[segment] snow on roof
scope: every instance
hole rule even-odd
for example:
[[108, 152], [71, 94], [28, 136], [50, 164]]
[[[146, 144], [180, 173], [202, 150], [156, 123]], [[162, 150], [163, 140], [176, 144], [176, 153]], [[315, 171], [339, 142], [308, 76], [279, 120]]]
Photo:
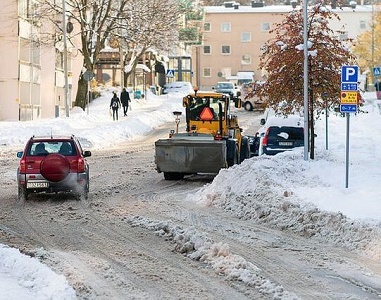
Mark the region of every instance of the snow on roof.
[[274, 126], [286, 126], [299, 127], [303, 127], [304, 123], [304, 118], [297, 115], [290, 115], [286, 117], [282, 116], [270, 116], [266, 121], [265, 127]]
[[[220, 6], [208, 6], [204, 7], [205, 13], [267, 13], [271, 12], [286, 13], [295, 10], [291, 5], [278, 5], [258, 7], [253, 7], [249, 5], [245, 6], [240, 4], [239, 8]], [[331, 10], [334, 12], [339, 13], [362, 12], [372, 12], [372, 5], [356, 5], [356, 8], [346, 7], [341, 7], [343, 8], [338, 7]], [[296, 9], [301, 9], [301, 6], [297, 6]], [[327, 8], [331, 8], [328, 5]]]

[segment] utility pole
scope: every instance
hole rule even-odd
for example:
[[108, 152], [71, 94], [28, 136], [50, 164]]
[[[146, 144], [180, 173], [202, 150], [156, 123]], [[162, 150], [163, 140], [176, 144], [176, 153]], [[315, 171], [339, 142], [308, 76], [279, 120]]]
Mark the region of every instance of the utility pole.
[[309, 142], [308, 127], [308, 112], [309, 114], [308, 105], [309, 101], [308, 100], [308, 94], [309, 96], [308, 89], [308, 34], [308, 0], [304, 0], [306, 1], [303, 1], [303, 24], [304, 54], [304, 160], [308, 160], [308, 146]]
[[63, 20], [62, 25], [63, 35], [64, 51], [63, 55], [64, 75], [64, 99], [65, 107], [66, 117], [69, 117], [69, 113], [68, 94], [68, 77], [67, 56], [67, 38], [66, 17], [66, 0], [62, 0], [62, 7], [63, 13], [62, 11]]
[[371, 2], [372, 8], [372, 26], [371, 24], [372, 34], [371, 36], [372, 40], [371, 57], [372, 70], [371, 68], [372, 75], [371, 77], [372, 79], [372, 84], [375, 84], [376, 82], [375, 78], [374, 77], [373, 71], [374, 65], [374, 60], [375, 42], [375, 34], [374, 25], [375, 27], [374, 20], [374, 0], [372, 0], [372, 4]]

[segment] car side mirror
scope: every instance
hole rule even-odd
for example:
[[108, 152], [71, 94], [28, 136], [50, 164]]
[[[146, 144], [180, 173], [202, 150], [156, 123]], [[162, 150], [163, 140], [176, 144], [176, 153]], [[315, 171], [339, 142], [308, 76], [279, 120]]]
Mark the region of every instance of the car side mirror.
[[237, 97], [240, 97], [241, 96], [241, 92], [239, 91], [237, 91]]
[[263, 125], [261, 126], [265, 125], [266, 121], [263, 117], [260, 121], [260, 125]]
[[18, 151], [16, 155], [18, 157], [16, 158], [21, 158], [23, 154], [23, 151]]
[[90, 157], [91, 155], [91, 151], [86, 150], [86, 151], [83, 152], [83, 156], [86, 157]]

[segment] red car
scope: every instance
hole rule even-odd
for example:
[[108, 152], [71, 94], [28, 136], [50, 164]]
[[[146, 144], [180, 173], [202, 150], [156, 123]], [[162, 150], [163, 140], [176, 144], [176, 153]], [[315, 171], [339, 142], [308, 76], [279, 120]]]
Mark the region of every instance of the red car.
[[80, 197], [88, 198], [89, 188], [89, 166], [85, 158], [91, 156], [91, 151], [83, 151], [79, 141], [75, 136], [62, 137], [36, 137], [32, 136], [26, 144], [24, 151], [18, 152], [16, 157], [20, 158], [19, 166], [17, 170], [18, 192], [19, 199], [26, 201], [30, 194], [43, 192], [48, 193], [56, 193], [60, 192], [73, 193], [79, 201]]

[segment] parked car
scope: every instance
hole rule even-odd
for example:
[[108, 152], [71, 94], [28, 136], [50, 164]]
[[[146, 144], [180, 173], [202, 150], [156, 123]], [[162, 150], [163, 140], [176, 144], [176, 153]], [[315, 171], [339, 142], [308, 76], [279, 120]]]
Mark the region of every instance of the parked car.
[[213, 87], [213, 90], [218, 93], [221, 93], [228, 94], [233, 100], [241, 96], [241, 92], [239, 88], [232, 82], [218, 82], [216, 86]]
[[256, 134], [255, 136], [249, 138], [249, 143], [251, 152], [251, 156], [266, 154], [269, 155], [274, 155], [282, 152], [291, 150], [295, 148], [304, 146], [304, 118], [297, 115], [290, 115], [288, 116], [271, 116], [266, 119], [261, 119], [261, 125], [263, 125]]
[[194, 92], [194, 88], [190, 82], [182, 81], [178, 81], [174, 82], [168, 83], [164, 85], [163, 94], [178, 93], [184, 94], [185, 95], [190, 94]]
[[20, 158], [19, 165], [17, 170], [18, 196], [20, 200], [27, 200], [32, 193], [53, 193], [64, 192], [74, 194], [78, 200], [82, 197], [88, 198], [89, 188], [89, 166], [85, 158], [91, 156], [91, 151], [83, 151], [79, 141], [75, 136], [61, 137], [36, 137], [32, 136], [28, 141], [23, 151], [17, 152], [17, 157]]
[[257, 92], [258, 87], [264, 83], [258, 82], [252, 82], [243, 84], [241, 89], [241, 93], [242, 105], [245, 110], [250, 111], [262, 111], [264, 112], [266, 108], [266, 102], [258, 97]]

